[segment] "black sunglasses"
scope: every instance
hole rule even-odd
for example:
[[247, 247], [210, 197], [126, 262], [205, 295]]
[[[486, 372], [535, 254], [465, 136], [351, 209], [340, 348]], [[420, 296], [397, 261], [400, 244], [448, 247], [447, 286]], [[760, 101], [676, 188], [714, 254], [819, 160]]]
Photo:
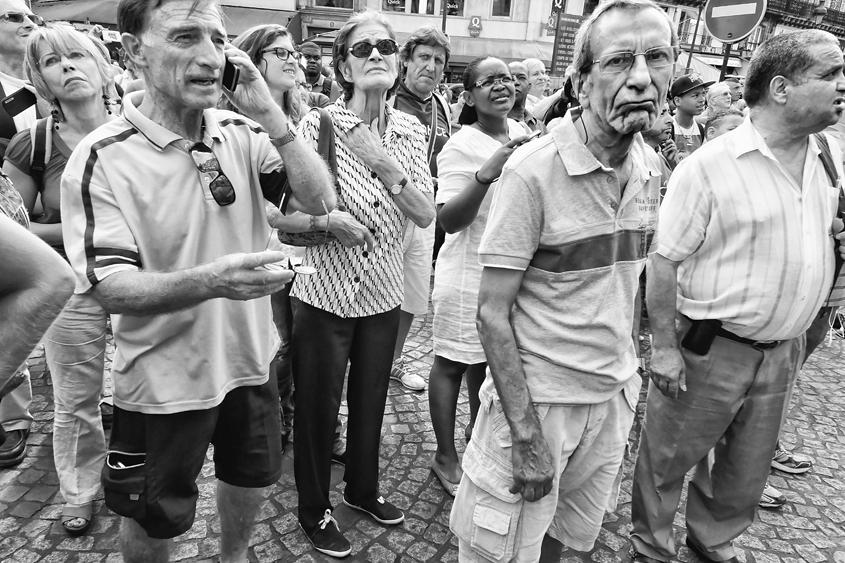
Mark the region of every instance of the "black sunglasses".
[[235, 202], [236, 196], [235, 191], [231, 182], [223, 172], [217, 159], [210, 147], [201, 142], [197, 142], [188, 150], [198, 170], [204, 174], [210, 175], [209, 189], [216, 203], [221, 207], [230, 205]]
[[377, 49], [380, 55], [385, 56], [395, 54], [398, 50], [398, 45], [393, 39], [382, 39], [374, 44], [364, 41], [359, 42], [352, 46], [349, 50], [350, 53], [357, 58], [368, 58], [372, 52], [373, 48]]
[[25, 14], [21, 12], [9, 12], [0, 16], [0, 19], [6, 20], [12, 23], [17, 23], [15, 24], [23, 23], [25, 17], [27, 18], [35, 24], [35, 25], [40, 26], [44, 24], [44, 19], [40, 16], [32, 14]]
[[260, 51], [261, 54], [274, 53], [277, 58], [281, 61], [286, 61], [292, 56], [296, 61], [300, 60], [301, 54], [297, 51], [290, 50], [280, 47], [275, 48], [271, 48]]

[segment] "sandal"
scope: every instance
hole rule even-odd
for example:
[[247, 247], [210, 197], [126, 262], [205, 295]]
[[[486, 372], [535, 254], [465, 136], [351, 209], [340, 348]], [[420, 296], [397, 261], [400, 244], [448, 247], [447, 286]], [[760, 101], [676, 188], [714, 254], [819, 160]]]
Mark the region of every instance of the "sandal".
[[459, 485], [459, 483], [450, 482], [445, 476], [435, 458], [436, 454], [433, 453], [430, 466], [435, 475], [446, 492], [453, 497], [456, 495]]
[[84, 534], [88, 529], [91, 523], [92, 517], [92, 507], [93, 503], [89, 503], [85, 505], [77, 507], [65, 505], [61, 518], [61, 525], [70, 536], [78, 536]]

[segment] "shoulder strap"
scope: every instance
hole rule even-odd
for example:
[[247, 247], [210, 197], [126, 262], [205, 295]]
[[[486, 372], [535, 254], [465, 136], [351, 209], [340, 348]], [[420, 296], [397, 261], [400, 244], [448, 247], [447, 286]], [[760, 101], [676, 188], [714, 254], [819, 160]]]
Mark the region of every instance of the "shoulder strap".
[[329, 112], [324, 108], [314, 108], [319, 112], [320, 118], [320, 124], [318, 140], [318, 152], [323, 158], [329, 166], [333, 177], [337, 182], [337, 162], [333, 124]]
[[[835, 167], [829, 143], [826, 136], [822, 133], [815, 133], [814, 137], [820, 150], [820, 156], [824, 168], [828, 177], [831, 181], [833, 185], [838, 187], [839, 181], [839, 177]], [[840, 203], [842, 199], [842, 196], [840, 192]]]
[[53, 130], [52, 123], [52, 115], [35, 121], [30, 129], [31, 145], [30, 174], [39, 190], [43, 190], [43, 178], [47, 163], [50, 161], [52, 154], [52, 134]]
[[699, 122], [694, 120], [694, 122], [697, 126], [699, 131], [702, 143], [702, 145], [705, 139], [705, 130], [704, 125], [703, 125]]
[[[829, 143], [826, 136], [822, 133], [815, 133], [814, 136], [819, 147], [820, 151], [820, 156], [827, 175], [833, 184], [838, 190], [838, 205], [836, 216], [845, 221], [845, 195], [842, 190], [841, 181], [836, 169]], [[834, 249], [835, 267], [834, 271], [832, 292], [835, 287], [844, 263], [839, 251], [839, 241], [834, 238]]]
[[332, 86], [333, 81], [331, 79], [324, 77], [321, 89], [322, 93], [330, 98], [331, 98]]
[[[0, 103], [0, 138], [10, 140], [17, 132], [16, 126], [13, 118], [3, 107]], [[0, 83], [0, 99], [6, 98], [6, 93]]]

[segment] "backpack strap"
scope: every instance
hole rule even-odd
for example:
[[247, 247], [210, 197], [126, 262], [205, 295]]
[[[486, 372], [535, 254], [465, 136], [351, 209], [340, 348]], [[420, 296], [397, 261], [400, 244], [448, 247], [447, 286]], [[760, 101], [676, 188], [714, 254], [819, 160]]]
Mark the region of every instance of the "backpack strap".
[[333, 124], [329, 112], [324, 108], [313, 108], [320, 114], [320, 124], [318, 136], [318, 152], [330, 168], [333, 179], [337, 182], [337, 163]]
[[[827, 176], [838, 190], [838, 208], [835, 216], [845, 221], [845, 195], [842, 190], [841, 179], [838, 175], [832, 155], [831, 149], [826, 136], [822, 133], [815, 133], [814, 137], [820, 150], [820, 157]], [[839, 241], [833, 238], [834, 249], [835, 267], [831, 294], [835, 288], [845, 260], [841, 257], [839, 250]], [[831, 295], [827, 297], [830, 299]]]
[[30, 129], [31, 141], [30, 174], [39, 190], [43, 191], [44, 187], [43, 182], [44, 173], [52, 155], [52, 144], [53, 122], [52, 116], [40, 119], [33, 123]]
[[702, 144], [704, 143], [705, 137], [705, 127], [699, 122], [694, 120], [697, 126], [699, 131]]

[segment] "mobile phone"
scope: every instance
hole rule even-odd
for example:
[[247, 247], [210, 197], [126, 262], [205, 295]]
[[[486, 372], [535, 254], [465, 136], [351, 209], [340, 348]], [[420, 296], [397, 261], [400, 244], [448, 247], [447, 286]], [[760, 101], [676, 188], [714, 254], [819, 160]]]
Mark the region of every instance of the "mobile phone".
[[227, 59], [224, 68], [222, 83], [223, 86], [232, 92], [236, 89], [239, 79], [240, 69]]
[[37, 97], [33, 92], [25, 88], [23, 88], [9, 95], [2, 100], [2, 104], [4, 109], [10, 116], [14, 117], [37, 103]]
[[536, 138], [542, 134], [542, 130], [536, 130], [527, 136], [527, 138], [523, 141], [522, 145], [523, 144], [527, 143]]

